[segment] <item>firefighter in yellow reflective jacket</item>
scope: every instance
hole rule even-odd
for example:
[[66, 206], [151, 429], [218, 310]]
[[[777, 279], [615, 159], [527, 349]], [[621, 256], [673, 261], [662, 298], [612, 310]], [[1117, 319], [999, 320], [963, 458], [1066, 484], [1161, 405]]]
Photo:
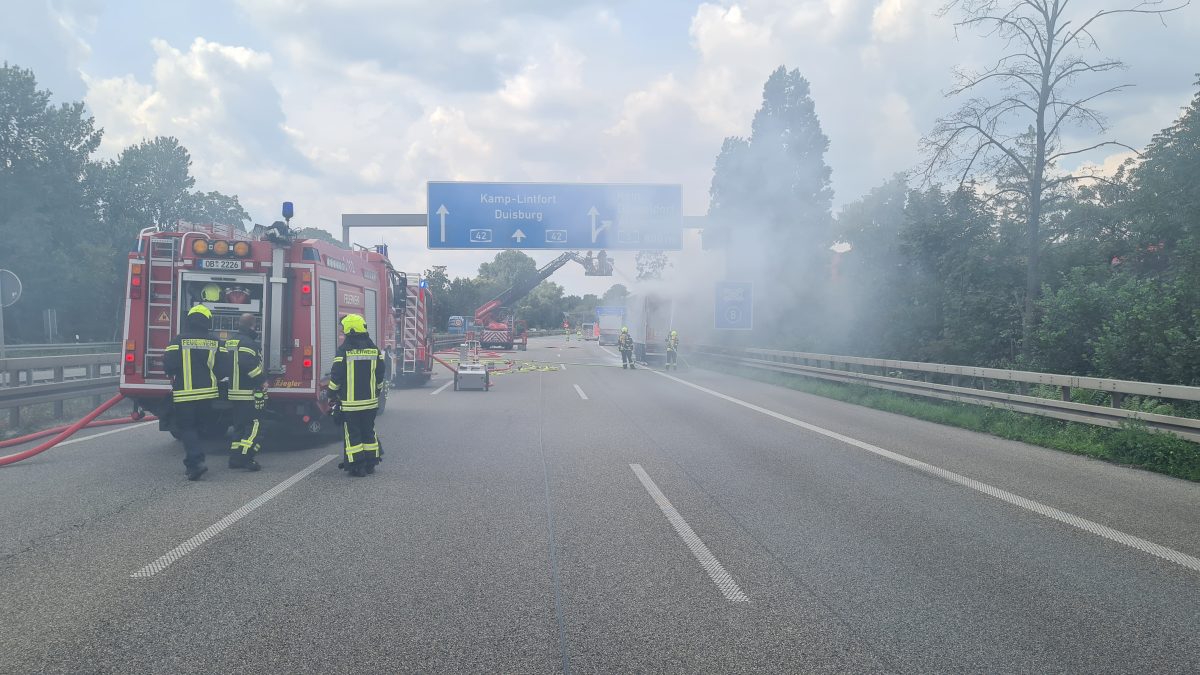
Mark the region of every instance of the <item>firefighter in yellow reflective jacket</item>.
[[220, 344], [211, 334], [211, 312], [206, 306], [198, 304], [189, 309], [182, 332], [171, 340], [164, 353], [164, 370], [172, 379], [172, 401], [171, 419], [175, 431], [185, 447], [185, 469], [188, 480], [196, 480], [206, 472], [204, 445], [218, 433], [212, 405], [219, 397], [218, 382], [215, 370]]
[[227, 382], [226, 397], [231, 405], [230, 421], [234, 429], [235, 437], [230, 447], [229, 467], [257, 471], [262, 468], [255, 459], [260, 448], [259, 437], [261, 412], [265, 407], [266, 400], [265, 383], [261, 350], [255, 330], [257, 321], [255, 315], [247, 313], [239, 317], [239, 331], [222, 345], [218, 363], [218, 377]]
[[622, 327], [617, 346], [622, 358], [622, 365], [623, 369], [636, 369], [636, 365], [634, 357], [634, 343], [629, 331], [628, 327]]
[[666, 357], [665, 370], [669, 370], [673, 368], [678, 371], [677, 360], [677, 356], [679, 340], [677, 331], [672, 330], [666, 340]]
[[363, 316], [351, 314], [343, 318], [342, 323], [345, 338], [334, 359], [327, 388], [331, 402], [335, 401], [340, 410], [344, 431], [345, 457], [341, 467], [357, 478], [373, 473], [381, 457], [380, 445], [374, 429], [374, 424], [382, 393], [387, 384], [385, 355], [373, 342], [367, 333]]

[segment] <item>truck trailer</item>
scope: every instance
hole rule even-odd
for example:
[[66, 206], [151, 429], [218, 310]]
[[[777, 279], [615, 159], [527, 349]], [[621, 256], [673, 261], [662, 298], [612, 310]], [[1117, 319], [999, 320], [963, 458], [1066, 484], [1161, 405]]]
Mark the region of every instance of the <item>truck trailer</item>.
[[653, 294], [632, 294], [626, 297], [625, 310], [625, 321], [633, 340], [635, 360], [651, 366], [665, 364], [666, 348], [666, 340], [672, 328], [672, 301], [668, 298]]

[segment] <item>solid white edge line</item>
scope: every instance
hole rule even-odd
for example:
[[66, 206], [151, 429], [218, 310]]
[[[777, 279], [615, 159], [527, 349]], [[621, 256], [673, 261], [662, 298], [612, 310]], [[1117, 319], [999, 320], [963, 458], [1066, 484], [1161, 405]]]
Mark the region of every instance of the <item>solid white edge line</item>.
[[453, 383], [453, 381], [448, 381], [435, 390], [429, 395], [433, 396], [438, 395]]
[[711, 395], [807, 430], [864, 450], [879, 456], [969, 488], [1018, 507], [1063, 523], [1090, 533], [1168, 561], [1200, 573], [1200, 559], [1190, 555], [1106, 526], [976, 480], [832, 431], [814, 425], [661, 372], [651, 371], [658, 375]]
[[178, 546], [151, 563], [131, 574], [131, 578], [148, 578], [164, 570], [172, 564], [273, 498], [312, 473], [335, 457], [335, 455], [326, 455], [299, 472], [273, 487]]
[[82, 442], [109, 435], [133, 430], [157, 423], [156, 420], [138, 423], [116, 429], [109, 430], [81, 437], [73, 438], [65, 440], [54, 447], [60, 448], [64, 446]]
[[588, 396], [584, 392], [578, 384], [574, 384], [573, 386], [581, 399], [584, 400], [588, 400]]
[[632, 470], [697, 560], [726, 599], [732, 602], [748, 602], [749, 598], [740, 588], [736, 582], [687, 523], [645, 471], [640, 464], [629, 464]]

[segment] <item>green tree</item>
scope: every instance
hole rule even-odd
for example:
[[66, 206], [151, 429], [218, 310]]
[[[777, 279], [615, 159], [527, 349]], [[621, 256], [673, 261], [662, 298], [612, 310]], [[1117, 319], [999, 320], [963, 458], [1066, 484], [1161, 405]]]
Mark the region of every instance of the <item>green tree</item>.
[[789, 71], [782, 66], [771, 74], [764, 87], [762, 105], [754, 116], [750, 138], [727, 138], [716, 161], [710, 193], [709, 224], [704, 233], [705, 247], [724, 249], [729, 278], [753, 281], [763, 290], [758, 306], [776, 311], [756, 313], [756, 325], [775, 338], [787, 336], [797, 344], [812, 343], [813, 315], [821, 313], [832, 242], [830, 170], [823, 159], [829, 144], [817, 117], [808, 82], [797, 70]]
[[335, 245], [340, 248], [349, 250], [351, 248], [324, 229], [315, 227], [304, 227], [295, 231], [294, 236], [297, 239], [314, 239]]
[[14, 271], [23, 281], [24, 293], [21, 301], [7, 310], [5, 330], [10, 340], [42, 341], [42, 309], [57, 309], [61, 332], [107, 338], [92, 325], [102, 318], [110, 319], [120, 290], [103, 233], [94, 229], [93, 182], [97, 169], [88, 159], [98, 146], [102, 135], [80, 102], [52, 105], [49, 91], [38, 89], [34, 72], [5, 63], [0, 69], [0, 242], [0, 267]]
[[210, 223], [232, 225], [237, 225], [245, 229], [245, 223], [250, 220], [250, 216], [241, 205], [236, 195], [230, 196], [214, 191], [205, 193], [198, 191], [189, 195], [185, 200], [182, 212], [185, 220], [196, 223]]
[[157, 137], [124, 149], [116, 160], [107, 163], [105, 169], [106, 186], [104, 205], [104, 218], [116, 229], [134, 233], [143, 228], [171, 229], [177, 221], [189, 216], [193, 198], [188, 190], [194, 186], [195, 180], [190, 174], [191, 158], [187, 150], [174, 137]]
[[956, 72], [958, 83], [947, 95], [965, 99], [959, 109], [938, 121], [923, 143], [929, 158], [925, 168], [927, 177], [944, 170], [964, 184], [978, 173], [998, 186], [998, 193], [1018, 195], [1025, 224], [1025, 284], [1022, 312], [1022, 343], [1025, 351], [1031, 350], [1037, 300], [1042, 281], [1040, 262], [1046, 242], [1043, 219], [1057, 188], [1096, 178], [1092, 171], [1063, 171], [1056, 165], [1090, 151], [1113, 146], [1132, 148], [1113, 140], [1086, 140], [1072, 146], [1067, 139], [1085, 137], [1081, 132], [1105, 133], [1104, 119], [1094, 107], [1097, 99], [1127, 87], [1105, 84], [1084, 93], [1073, 92], [1073, 86], [1088, 76], [1095, 78], [1124, 66], [1119, 60], [1088, 54], [1099, 49], [1091, 31], [1101, 22], [1120, 15], [1139, 14], [1162, 15], [1182, 7], [1164, 7], [1162, 0], [1142, 0], [1120, 10], [1072, 0], [951, 0], [942, 12], [959, 11], [962, 19], [955, 25], [977, 30], [1003, 43], [1005, 54], [990, 67], [979, 71], [962, 69]]
[[600, 304], [605, 306], [616, 305], [623, 305], [625, 298], [628, 296], [629, 292], [625, 285], [620, 283], [616, 283], [607, 290], [601, 298]]
[[447, 330], [448, 318], [454, 314], [450, 314], [450, 279], [446, 272], [447, 266], [441, 265], [424, 270], [423, 276], [427, 283], [427, 289], [432, 298], [431, 307], [429, 311], [429, 320], [433, 331], [440, 332]]

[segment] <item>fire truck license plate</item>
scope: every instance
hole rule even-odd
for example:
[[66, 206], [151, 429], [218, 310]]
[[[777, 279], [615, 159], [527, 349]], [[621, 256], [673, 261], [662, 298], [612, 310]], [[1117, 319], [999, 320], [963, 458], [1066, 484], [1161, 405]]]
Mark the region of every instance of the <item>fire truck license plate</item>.
[[228, 270], [238, 270], [242, 269], [242, 260], [200, 259], [198, 262], [198, 269]]

